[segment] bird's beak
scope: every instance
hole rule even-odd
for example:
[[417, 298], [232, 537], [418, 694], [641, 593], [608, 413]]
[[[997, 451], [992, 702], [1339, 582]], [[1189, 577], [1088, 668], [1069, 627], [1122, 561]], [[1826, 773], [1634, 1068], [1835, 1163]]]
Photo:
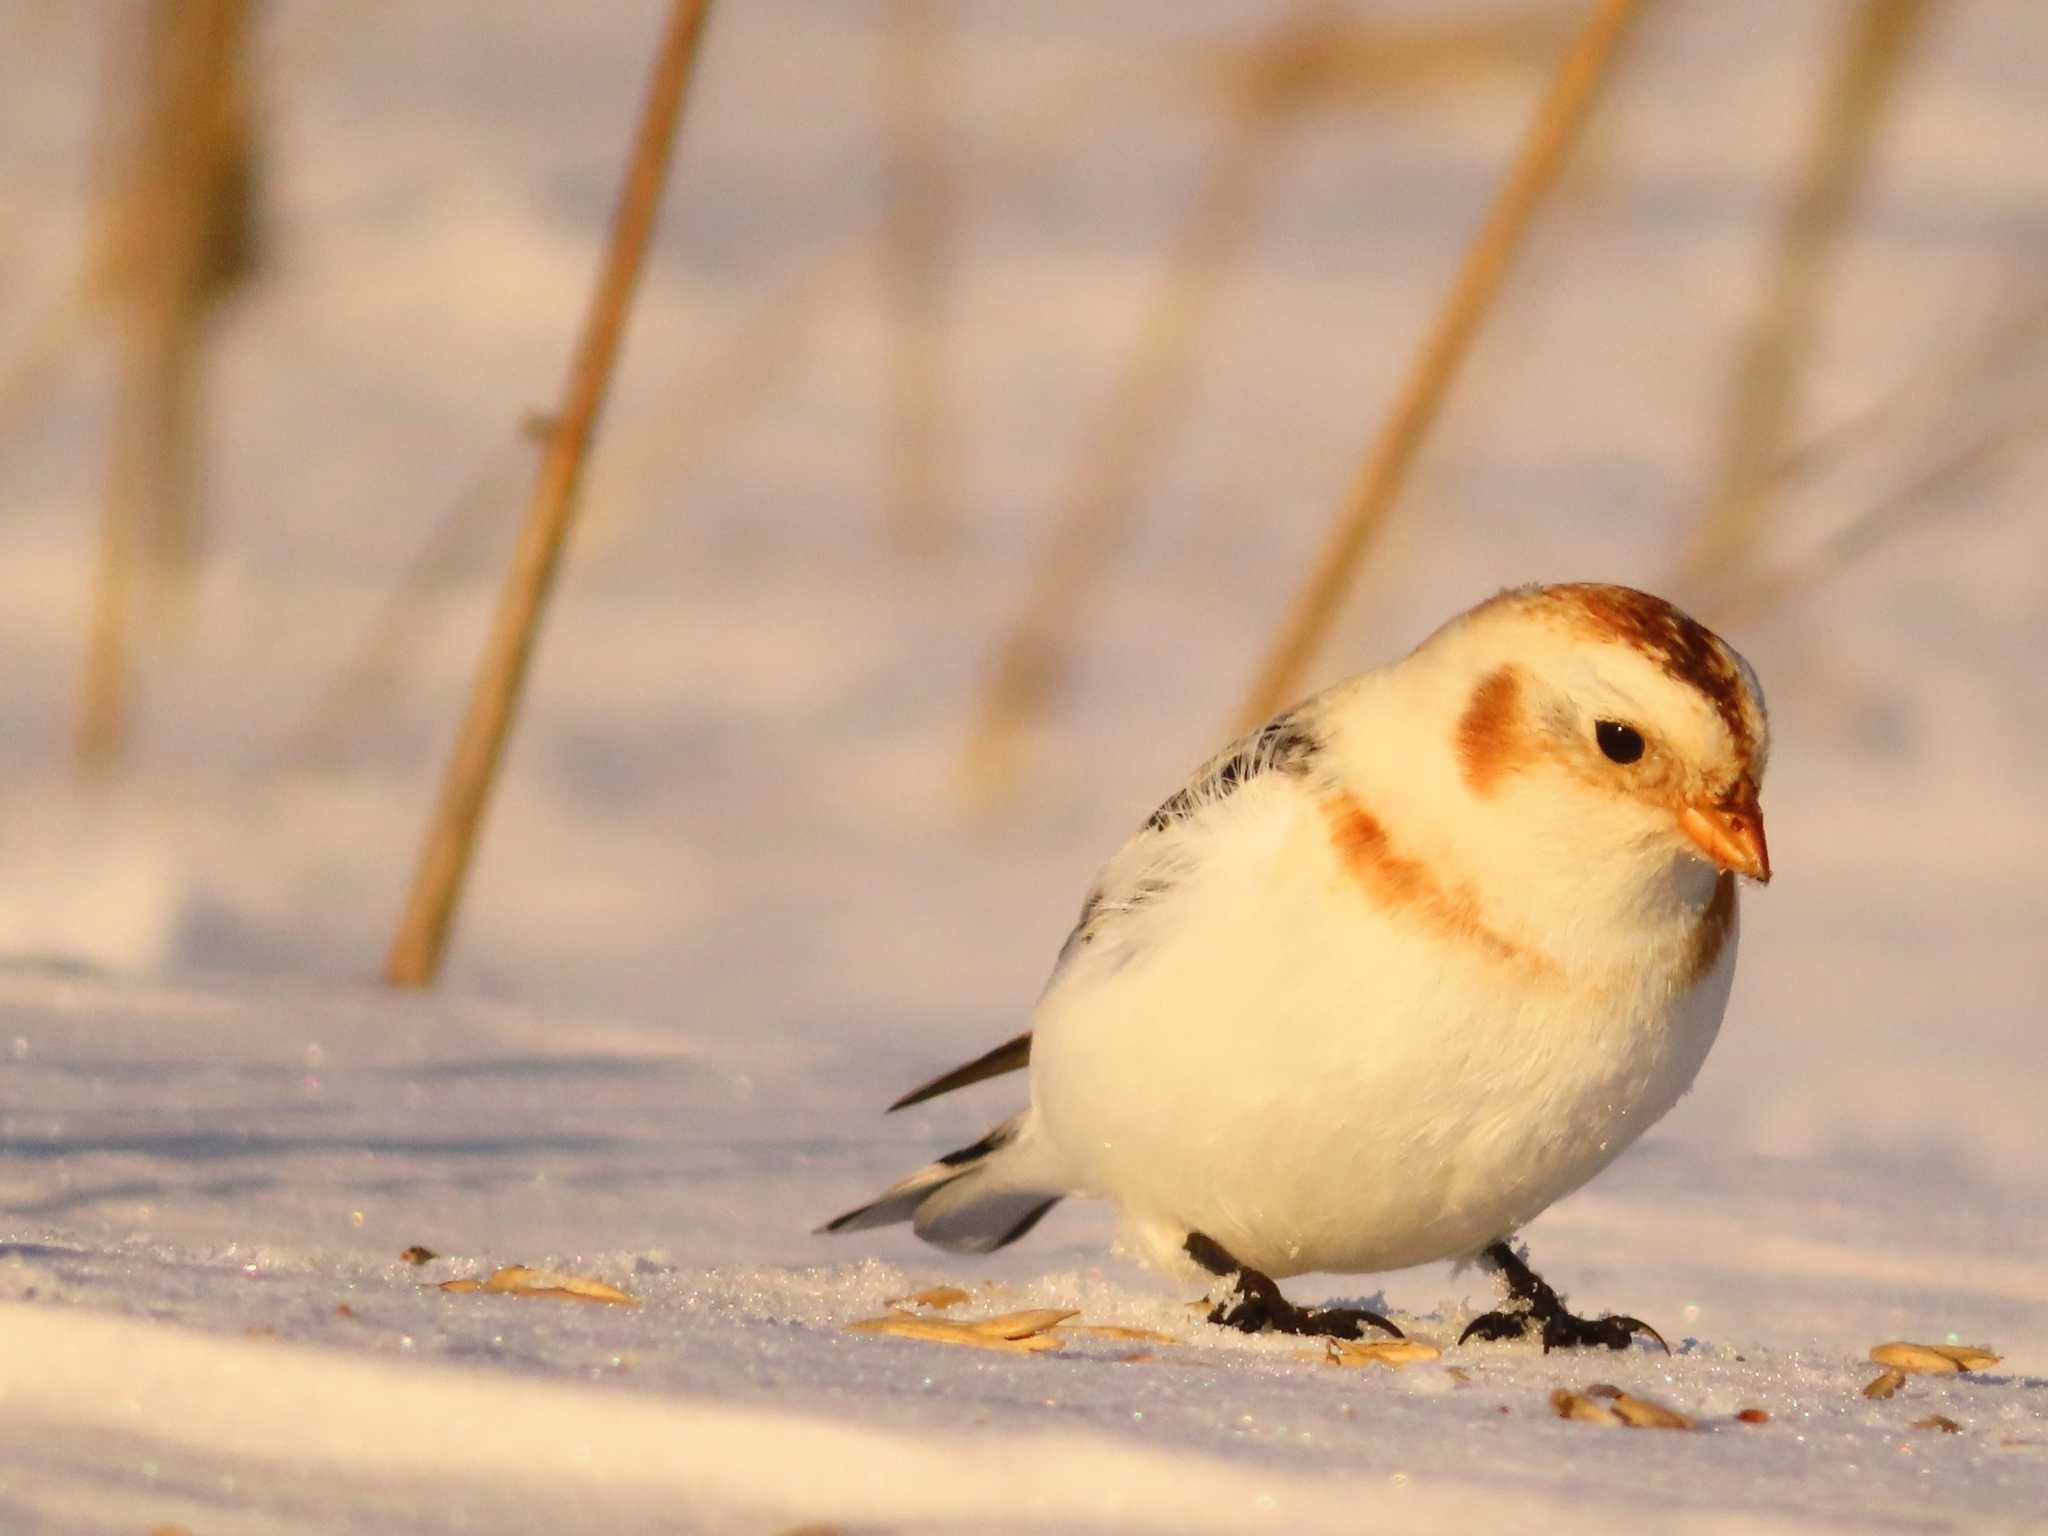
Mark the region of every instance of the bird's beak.
[[1746, 785], [1736, 796], [1711, 804], [1687, 803], [1678, 810], [1680, 829], [1705, 858], [1721, 869], [1745, 875], [1761, 883], [1769, 883], [1771, 871], [1762, 815], [1754, 788]]

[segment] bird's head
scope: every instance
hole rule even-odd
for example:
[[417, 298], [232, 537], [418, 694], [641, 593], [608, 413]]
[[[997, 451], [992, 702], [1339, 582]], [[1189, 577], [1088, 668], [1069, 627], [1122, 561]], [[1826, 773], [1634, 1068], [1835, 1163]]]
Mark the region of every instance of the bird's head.
[[1519, 822], [1542, 819], [1544, 827], [1521, 827], [1548, 847], [1572, 847], [1588, 858], [1645, 857], [1654, 860], [1686, 855], [1761, 882], [1771, 874], [1759, 796], [1769, 745], [1763, 693], [1748, 662], [1717, 636], [1661, 598], [1617, 585], [1573, 584], [1508, 590], [1448, 625], [1416, 653], [1437, 695], [1462, 791], [1491, 814]]

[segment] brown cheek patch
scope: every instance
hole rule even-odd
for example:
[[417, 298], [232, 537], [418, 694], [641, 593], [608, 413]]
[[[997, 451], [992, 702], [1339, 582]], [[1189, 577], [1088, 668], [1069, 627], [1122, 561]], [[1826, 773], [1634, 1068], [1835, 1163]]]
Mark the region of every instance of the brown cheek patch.
[[1457, 753], [1464, 779], [1476, 795], [1491, 796], [1503, 777], [1525, 765], [1533, 755], [1532, 744], [1524, 730], [1520, 705], [1521, 683], [1513, 666], [1502, 666], [1480, 682], [1460, 718], [1456, 736]]
[[1407, 912], [1453, 940], [1482, 947], [1503, 960], [1554, 970], [1554, 962], [1497, 932], [1486, 923], [1476, 897], [1469, 889], [1449, 890], [1423, 862], [1393, 851], [1382, 824], [1351, 794], [1325, 801], [1322, 808], [1329, 825], [1332, 844], [1342, 868], [1380, 905]]
[[1688, 989], [1699, 982], [1711, 971], [1723, 952], [1733, 930], [1736, 913], [1736, 879], [1732, 873], [1724, 872], [1718, 878], [1713, 896], [1690, 943], [1680, 983]]

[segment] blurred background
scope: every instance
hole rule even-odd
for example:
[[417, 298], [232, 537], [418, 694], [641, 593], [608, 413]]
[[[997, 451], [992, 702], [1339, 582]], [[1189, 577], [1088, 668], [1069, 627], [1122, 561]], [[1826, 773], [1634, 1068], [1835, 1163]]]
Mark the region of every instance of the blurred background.
[[[622, 364], [442, 985], [656, 1031], [846, 1050], [878, 1100], [1019, 1030], [1096, 865], [1227, 734], [1557, 69], [1594, 7], [1585, 0], [1327, 4], [759, 0], [714, 11]], [[664, 5], [0, 0], [0, 951], [138, 974], [272, 973], [368, 984], [389, 941], [590, 288]], [[1498, 586], [1538, 579], [1618, 579], [1679, 597], [1747, 652], [1770, 691], [1776, 749], [1765, 797], [1778, 880], [1746, 905], [1743, 966], [1723, 1043], [1668, 1135], [1956, 1180], [2033, 1155], [2042, 1084], [2048, 560], [2048, 11], [2025, 0], [1646, 0], [1301, 691], [1387, 659]]]

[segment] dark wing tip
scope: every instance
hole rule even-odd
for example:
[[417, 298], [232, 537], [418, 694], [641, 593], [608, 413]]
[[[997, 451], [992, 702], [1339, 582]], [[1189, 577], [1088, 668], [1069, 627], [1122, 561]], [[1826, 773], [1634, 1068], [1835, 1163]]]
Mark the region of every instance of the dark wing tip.
[[1032, 1231], [1049, 1211], [1060, 1202], [1063, 1196], [1053, 1196], [1030, 1210], [992, 1245], [995, 1250], [1016, 1242]]
[[1028, 1031], [981, 1056], [918, 1087], [888, 1107], [887, 1113], [892, 1113], [987, 1079], [1024, 1068], [1030, 1061], [1031, 1035]]
[[887, 1106], [885, 1113], [892, 1114], [905, 1108], [914, 1106], [946, 1092], [949, 1088], [948, 1075], [922, 1085]]
[[[859, 1230], [865, 1226], [886, 1224], [885, 1220], [870, 1220], [899, 1191], [892, 1190], [877, 1198], [840, 1214], [810, 1230], [812, 1235], [832, 1235], [851, 1230]], [[898, 1220], [907, 1219], [899, 1213], [894, 1219]]]

